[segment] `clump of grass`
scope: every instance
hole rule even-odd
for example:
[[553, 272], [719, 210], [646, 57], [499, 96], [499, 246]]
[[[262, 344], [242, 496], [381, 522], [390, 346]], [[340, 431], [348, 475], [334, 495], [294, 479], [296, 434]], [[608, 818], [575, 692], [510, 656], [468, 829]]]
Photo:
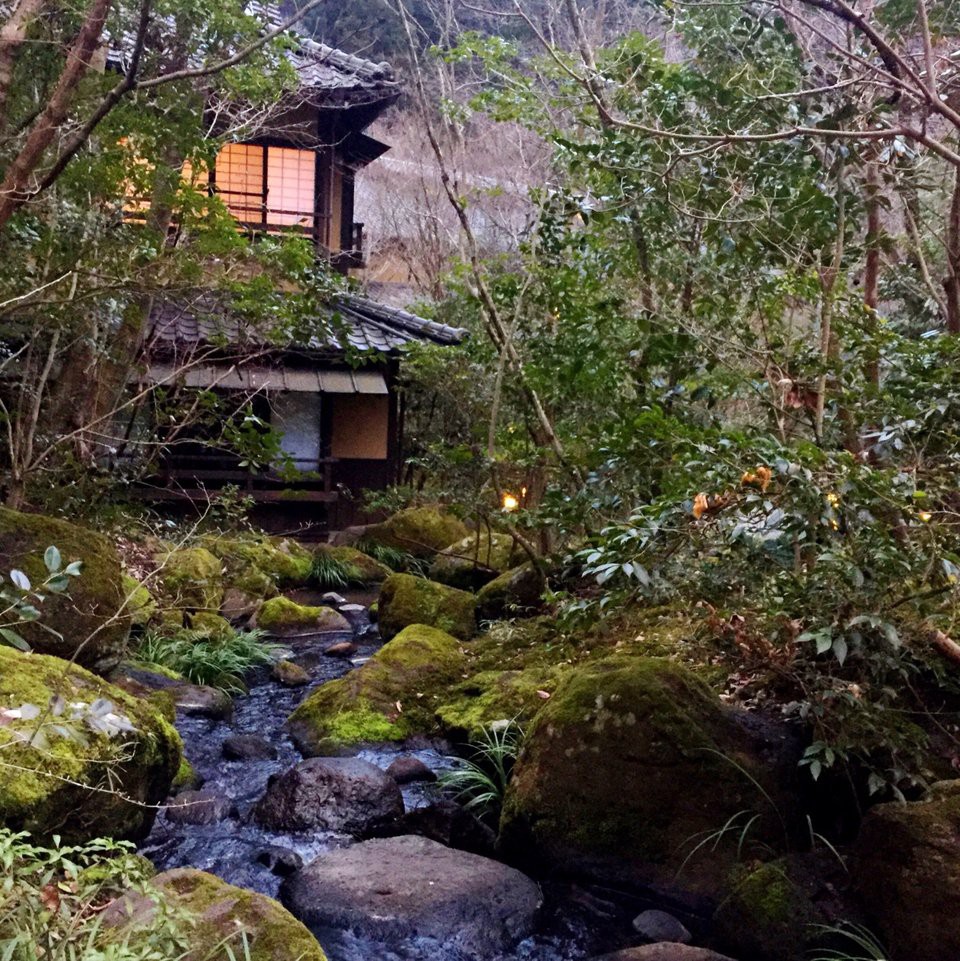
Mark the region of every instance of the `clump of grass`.
[[359, 550], [395, 571], [412, 573], [421, 576], [425, 576], [430, 566], [429, 561], [418, 558], [406, 551], [372, 541], [361, 540], [354, 546]]
[[312, 583], [318, 587], [330, 589], [345, 588], [351, 585], [362, 585], [364, 581], [361, 571], [355, 566], [336, 557], [326, 551], [321, 550], [316, 553], [312, 564], [310, 578]]
[[877, 937], [866, 927], [846, 921], [842, 921], [835, 925], [813, 925], [824, 938], [840, 939], [849, 944], [850, 948], [840, 947], [821, 949], [810, 961], [889, 961], [889, 955]]
[[480, 739], [471, 745], [471, 755], [456, 768], [442, 773], [439, 779], [441, 786], [450, 792], [468, 810], [473, 811], [482, 819], [494, 824], [498, 821], [506, 791], [519, 750], [523, 735], [520, 725], [514, 720], [495, 722], [484, 728]]
[[169, 637], [153, 631], [146, 633], [137, 652], [138, 659], [171, 669], [196, 684], [212, 686], [230, 692], [243, 690], [243, 676], [254, 667], [270, 663], [276, 650], [276, 646], [263, 643], [264, 632], [259, 630], [236, 632], [227, 638], [215, 639], [199, 631], [182, 630]]

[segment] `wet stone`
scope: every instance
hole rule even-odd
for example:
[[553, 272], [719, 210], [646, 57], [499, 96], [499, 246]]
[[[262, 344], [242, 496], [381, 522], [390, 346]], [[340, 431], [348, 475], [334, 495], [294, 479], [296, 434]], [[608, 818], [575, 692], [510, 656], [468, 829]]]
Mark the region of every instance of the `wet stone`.
[[351, 658], [358, 650], [357, 645], [352, 642], [345, 641], [331, 645], [323, 651], [326, 656], [340, 658]]
[[392, 762], [386, 770], [387, 774], [393, 778], [397, 783], [402, 785], [415, 782], [432, 782], [437, 780], [437, 776], [429, 767], [416, 757], [408, 756], [401, 756]]
[[253, 734], [237, 734], [227, 737], [223, 742], [221, 750], [225, 759], [235, 761], [260, 760], [274, 759], [277, 755], [276, 749], [266, 738]]
[[394, 957], [408, 961], [433, 961], [439, 957], [494, 958], [531, 933], [540, 903], [539, 887], [520, 872], [491, 859], [448, 848], [426, 838], [407, 836], [368, 841], [322, 855], [281, 884], [281, 901], [309, 927], [333, 957], [350, 956], [349, 945], [357, 940], [373, 943], [363, 957]]
[[307, 671], [299, 665], [288, 660], [280, 660], [272, 667], [271, 676], [274, 680], [287, 687], [296, 687], [303, 686], [309, 683], [310, 677]]
[[257, 853], [255, 861], [269, 869], [272, 874], [281, 877], [288, 877], [303, 866], [303, 858], [296, 852], [280, 846], [270, 846]]
[[688, 944], [691, 939], [691, 935], [684, 925], [674, 917], [666, 912], [658, 910], [646, 910], [636, 917], [632, 923], [634, 930], [649, 942], [670, 942]]
[[357, 758], [312, 758], [298, 764], [270, 780], [266, 793], [256, 805], [254, 813], [256, 821], [265, 827], [283, 831], [306, 831], [317, 829], [361, 836], [376, 832], [403, 815], [404, 807], [401, 792], [395, 781], [375, 765]]
[[182, 792], [170, 801], [165, 811], [167, 820], [174, 824], [197, 825], [211, 825], [221, 822], [235, 813], [235, 806], [229, 798], [208, 790], [194, 790]]

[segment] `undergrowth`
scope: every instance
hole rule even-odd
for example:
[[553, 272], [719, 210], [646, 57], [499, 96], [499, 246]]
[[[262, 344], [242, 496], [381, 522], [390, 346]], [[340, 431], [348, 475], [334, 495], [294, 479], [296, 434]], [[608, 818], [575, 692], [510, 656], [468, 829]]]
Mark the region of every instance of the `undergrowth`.
[[[63, 846], [55, 839], [52, 848], [36, 846], [27, 834], [0, 829], [0, 957], [6, 961], [174, 961], [184, 956], [188, 945], [186, 923], [148, 883], [153, 871], [148, 861], [136, 855], [133, 844], [100, 838], [78, 846]], [[153, 906], [150, 923], [122, 928], [109, 926], [102, 909], [124, 891], [149, 899]]]
[[441, 786], [450, 792], [467, 810], [471, 810], [488, 823], [494, 824], [498, 822], [505, 794], [520, 747], [523, 735], [520, 725], [514, 720], [495, 722], [484, 728], [479, 740], [471, 745], [471, 756], [461, 762], [458, 767], [442, 773], [439, 779]]
[[182, 630], [169, 637], [155, 631], [147, 631], [136, 654], [140, 660], [160, 665], [181, 674], [192, 683], [217, 687], [229, 692], [242, 690], [244, 675], [254, 667], [271, 663], [276, 646], [263, 643], [264, 632], [257, 630], [237, 632], [225, 639], [214, 639], [199, 631]]

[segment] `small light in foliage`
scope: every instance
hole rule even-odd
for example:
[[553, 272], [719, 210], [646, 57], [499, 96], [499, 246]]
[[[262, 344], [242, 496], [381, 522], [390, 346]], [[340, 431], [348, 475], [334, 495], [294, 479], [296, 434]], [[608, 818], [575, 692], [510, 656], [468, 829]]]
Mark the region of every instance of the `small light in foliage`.
[[928, 511], [921, 511], [918, 515], [920, 520], [924, 523], [929, 523], [932, 518], [932, 513]]
[[506, 512], [514, 512], [519, 508], [520, 502], [518, 497], [514, 494], [505, 491], [502, 496], [502, 509]]

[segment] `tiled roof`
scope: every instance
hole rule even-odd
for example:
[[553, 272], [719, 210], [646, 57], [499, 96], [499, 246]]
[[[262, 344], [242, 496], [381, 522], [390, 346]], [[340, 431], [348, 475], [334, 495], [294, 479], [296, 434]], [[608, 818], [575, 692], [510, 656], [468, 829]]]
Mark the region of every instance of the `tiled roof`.
[[[299, 34], [296, 25], [286, 33], [296, 41], [296, 45], [285, 51], [285, 55], [296, 71], [301, 83], [300, 92], [333, 94], [355, 100], [359, 96], [364, 101], [377, 101], [392, 98], [399, 94], [400, 85], [391, 66], [385, 62], [373, 62], [336, 49]], [[262, 22], [265, 31], [276, 28], [289, 19], [289, 14], [281, 14], [275, 4], [258, 0], [250, 0], [246, 5], [246, 13]], [[134, 44], [134, 33], [128, 32], [112, 41], [108, 59], [120, 69], [125, 68], [127, 57]], [[162, 33], [163, 19], [154, 24]], [[1, 13], [7, 0], [0, 0]]]
[[331, 302], [327, 314], [317, 318], [316, 333], [286, 344], [278, 343], [259, 328], [233, 313], [210, 292], [199, 291], [190, 297], [159, 302], [151, 314], [147, 343], [156, 351], [186, 351], [201, 345], [215, 347], [219, 345], [232, 352], [271, 349], [327, 354], [343, 354], [349, 345], [353, 350], [392, 354], [413, 342], [453, 345], [459, 343], [467, 336], [467, 331], [422, 318], [405, 311], [383, 305], [364, 297], [345, 295]]

